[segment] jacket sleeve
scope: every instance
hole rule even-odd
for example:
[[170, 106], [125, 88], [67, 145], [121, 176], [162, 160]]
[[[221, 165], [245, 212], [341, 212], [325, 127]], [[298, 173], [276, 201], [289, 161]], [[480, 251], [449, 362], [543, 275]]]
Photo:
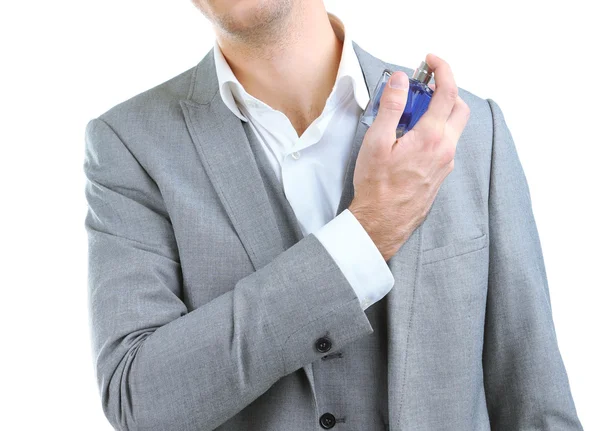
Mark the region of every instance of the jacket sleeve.
[[490, 244], [488, 289], [483, 354], [484, 385], [491, 426], [493, 431], [544, 430], [581, 430], [564, 365], [559, 350], [553, 322], [549, 292], [541, 246], [533, 213], [528, 184], [511, 135], [499, 106], [493, 100], [488, 99], [493, 121], [493, 138], [489, 195], [489, 228]]
[[[85, 192], [88, 208], [85, 224], [88, 237], [88, 300], [94, 366], [104, 414], [116, 430], [212, 430], [229, 419], [270, 388], [276, 381], [323, 356], [315, 347], [316, 340], [325, 335], [331, 340], [333, 351], [358, 338], [372, 333], [373, 329], [353, 289], [333, 259], [314, 235], [308, 235], [261, 268], [236, 282], [229, 291], [193, 310], [188, 309], [182, 299], [182, 274], [174, 231], [158, 187], [117, 134], [103, 119], [90, 120], [86, 127], [84, 171], [86, 178]], [[211, 289], [206, 284], [193, 289]]]

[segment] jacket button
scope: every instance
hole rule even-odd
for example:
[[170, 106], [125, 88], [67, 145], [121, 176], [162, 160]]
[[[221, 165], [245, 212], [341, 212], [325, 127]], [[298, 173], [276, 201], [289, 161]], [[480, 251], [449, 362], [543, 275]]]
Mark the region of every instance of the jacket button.
[[330, 413], [325, 413], [320, 417], [319, 422], [321, 427], [325, 429], [329, 429], [334, 427], [336, 423], [336, 420], [334, 415]]
[[329, 338], [325, 337], [322, 337], [317, 340], [315, 345], [318, 352], [324, 353], [330, 350], [332, 345], [332, 344]]

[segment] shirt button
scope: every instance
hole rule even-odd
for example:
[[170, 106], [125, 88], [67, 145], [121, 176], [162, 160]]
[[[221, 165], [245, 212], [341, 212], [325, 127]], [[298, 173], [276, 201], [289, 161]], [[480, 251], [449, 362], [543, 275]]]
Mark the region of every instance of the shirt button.
[[362, 303], [363, 308], [369, 307], [372, 303], [370, 300], [364, 300]]
[[318, 352], [323, 353], [328, 352], [331, 348], [332, 344], [329, 338], [325, 337], [321, 337], [316, 341], [315, 346]]
[[325, 413], [320, 417], [319, 422], [321, 427], [325, 429], [330, 429], [334, 427], [336, 423], [336, 420], [334, 415], [330, 413]]
[[298, 160], [300, 157], [300, 152], [296, 151], [296, 152], [291, 153], [292, 157], [296, 160]]

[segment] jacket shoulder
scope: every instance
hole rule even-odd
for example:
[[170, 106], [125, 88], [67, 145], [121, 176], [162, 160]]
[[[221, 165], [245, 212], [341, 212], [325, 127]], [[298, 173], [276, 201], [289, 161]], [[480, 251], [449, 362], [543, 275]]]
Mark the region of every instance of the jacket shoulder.
[[151, 124], [158, 120], [174, 115], [179, 116], [179, 100], [187, 97], [197, 70], [197, 64], [183, 72], [157, 85], [131, 97], [128, 99], [117, 104], [98, 116], [98, 118], [112, 125], [119, 125], [124, 122], [129, 123], [142, 124], [146, 123]]

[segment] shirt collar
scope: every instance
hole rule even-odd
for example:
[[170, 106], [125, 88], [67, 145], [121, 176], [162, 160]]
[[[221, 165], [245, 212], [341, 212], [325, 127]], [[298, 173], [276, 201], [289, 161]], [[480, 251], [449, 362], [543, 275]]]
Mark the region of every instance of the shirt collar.
[[[368, 91], [356, 53], [353, 48], [349, 30], [336, 15], [327, 12], [332, 27], [338, 39], [343, 41], [342, 53], [334, 87], [332, 93], [337, 90], [341, 82], [345, 79], [349, 79], [351, 84], [354, 97], [360, 108], [364, 110], [369, 100]], [[215, 38], [213, 52], [220, 95], [226, 106], [243, 121], [248, 121], [246, 117], [239, 109], [238, 103], [247, 109], [246, 104], [250, 102], [255, 104], [263, 102], [247, 93], [232, 71]]]

